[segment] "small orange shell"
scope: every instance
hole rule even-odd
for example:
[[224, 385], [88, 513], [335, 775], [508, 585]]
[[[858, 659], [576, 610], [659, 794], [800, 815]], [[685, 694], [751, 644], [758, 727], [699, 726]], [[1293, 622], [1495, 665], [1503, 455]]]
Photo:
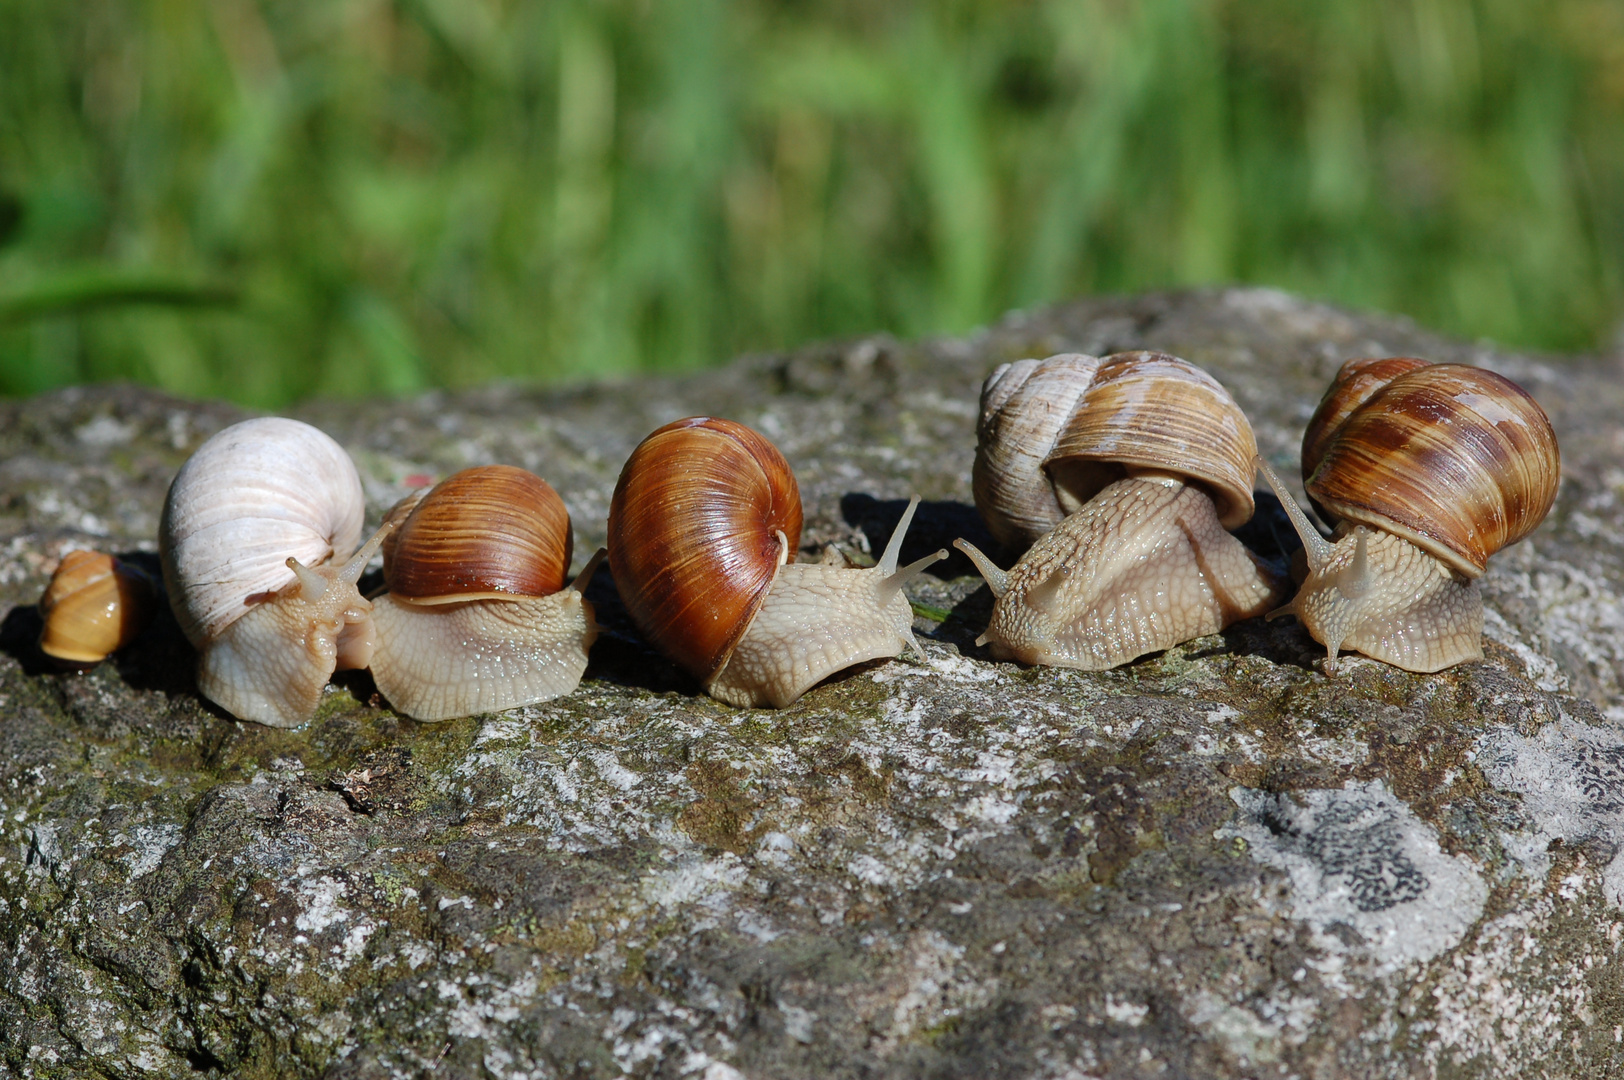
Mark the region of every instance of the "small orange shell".
[[723, 667], [764, 601], [780, 564], [780, 531], [787, 539], [790, 560], [798, 549], [802, 518], [798, 488], [785, 458], [768, 440], [742, 424], [720, 418], [694, 417], [669, 423], [648, 436], [635, 450], [621, 471], [609, 510], [607, 548], [616, 586], [642, 635], [704, 683]]
[[[1489, 370], [1456, 364], [1410, 366], [1377, 388], [1367, 385], [1375, 365], [1343, 366], [1351, 394], [1364, 399], [1351, 409], [1344, 406], [1337, 385], [1324, 398], [1308, 431], [1315, 437], [1318, 459], [1304, 484], [1310, 496], [1332, 516], [1370, 525], [1405, 538], [1467, 576], [1481, 576], [1491, 554], [1531, 533], [1554, 504], [1561, 463], [1554, 430], [1540, 406], [1520, 386]], [[1342, 414], [1342, 421], [1324, 435], [1319, 435], [1321, 414]]]
[[401, 525], [384, 547], [386, 581], [393, 596], [417, 604], [440, 604], [492, 598], [540, 597], [560, 591], [566, 582], [572, 551], [570, 519], [561, 499], [548, 483], [524, 469], [499, 464], [466, 469], [446, 478], [423, 496], [408, 496], [389, 516], [405, 513]]
[[1249, 520], [1254, 510], [1253, 490], [1256, 441], [1249, 423], [1228, 391], [1216, 379], [1187, 361], [1164, 353], [1141, 351], [1111, 355], [1100, 363], [1092, 384], [1082, 395], [1072, 416], [1044, 463], [1069, 514], [1107, 485], [1123, 477], [1123, 466], [1169, 471], [1203, 483], [1213, 496], [1221, 525], [1230, 530]]
[[108, 554], [81, 550], [66, 554], [38, 604], [44, 622], [39, 647], [50, 657], [73, 664], [94, 664], [130, 642], [150, 621], [155, 590], [149, 576]]

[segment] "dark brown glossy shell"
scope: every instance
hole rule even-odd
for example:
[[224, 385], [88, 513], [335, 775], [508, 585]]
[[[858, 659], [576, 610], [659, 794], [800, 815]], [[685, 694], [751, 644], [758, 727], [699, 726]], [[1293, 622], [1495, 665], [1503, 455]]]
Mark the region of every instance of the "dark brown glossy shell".
[[694, 417], [667, 424], [647, 437], [625, 463], [614, 492], [608, 519], [608, 556], [619, 593], [637, 627], [649, 641], [704, 683], [722, 668], [765, 600], [780, 561], [779, 530], [786, 535], [790, 560], [798, 549], [802, 518], [798, 487], [785, 459], [770, 442], [744, 425], [720, 418]]
[[[1491, 554], [1531, 533], [1554, 504], [1561, 464], [1554, 430], [1540, 406], [1519, 386], [1494, 372], [1464, 365], [1438, 364], [1411, 368], [1369, 393], [1323, 441], [1323, 453], [1304, 484], [1311, 497], [1334, 517], [1371, 525], [1403, 537], [1470, 577], [1481, 575]], [[1320, 411], [1342, 410], [1333, 395], [1326, 396]]]
[[572, 551], [572, 533], [568, 514], [560, 497], [544, 480], [523, 469], [501, 464], [466, 469], [446, 478], [420, 498], [411, 495], [396, 510], [410, 509], [385, 547], [385, 578], [392, 595], [419, 604], [446, 603], [485, 598], [546, 596], [561, 590], [566, 582]]
[[1253, 513], [1256, 443], [1250, 424], [1228, 391], [1210, 375], [1178, 357], [1154, 352], [1128, 352], [1105, 357], [1044, 464], [1057, 489], [1077, 503], [1064, 508], [1069, 512], [1124, 475], [1123, 467], [1164, 470], [1198, 481], [1213, 495], [1220, 522], [1230, 530], [1247, 521]]
[[108, 554], [81, 550], [66, 554], [37, 605], [43, 622], [39, 643], [43, 653], [71, 664], [94, 664], [130, 642], [150, 621], [156, 589], [150, 576]]

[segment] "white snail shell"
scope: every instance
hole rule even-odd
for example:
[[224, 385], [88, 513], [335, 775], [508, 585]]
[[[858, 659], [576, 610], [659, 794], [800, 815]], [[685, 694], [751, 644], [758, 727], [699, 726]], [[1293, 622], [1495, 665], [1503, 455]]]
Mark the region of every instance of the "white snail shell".
[[[383, 538], [382, 532], [351, 557], [361, 533], [364, 504], [359, 476], [344, 449], [321, 431], [297, 421], [275, 417], [249, 420], [224, 429], [206, 441], [180, 469], [170, 487], [160, 525], [160, 550], [167, 593], [181, 628], [200, 653], [198, 689], [238, 718], [284, 727], [300, 724], [312, 716], [323, 687], [337, 666], [364, 667], [371, 655], [370, 606], [354, 585]], [[348, 556], [341, 566], [331, 560]]]

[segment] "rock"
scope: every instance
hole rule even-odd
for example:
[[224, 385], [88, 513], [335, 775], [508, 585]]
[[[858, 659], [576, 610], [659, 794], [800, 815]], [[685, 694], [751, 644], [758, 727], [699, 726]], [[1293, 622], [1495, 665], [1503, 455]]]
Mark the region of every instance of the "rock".
[[[926, 657], [875, 664], [831, 680], [782, 713], [719, 706], [636, 639], [604, 573], [589, 593], [607, 627], [580, 692], [547, 705], [431, 726], [400, 719], [379, 704], [364, 673], [342, 676], [304, 730], [280, 731], [229, 720], [194, 694], [190, 651], [166, 618], [123, 655], [85, 674], [56, 674], [32, 648], [33, 602], [60, 555], [78, 545], [149, 554], [167, 481], [193, 447], [241, 413], [125, 387], [76, 389], [0, 406], [0, 716], [0, 1059], [14, 1076], [620, 1076], [703, 1077], [1598, 1076], [1624, 1068], [1624, 738], [1624, 556], [1614, 538], [1624, 520], [1624, 387], [1618, 359], [1541, 359], [1443, 340], [1407, 325], [1253, 289], [1100, 300], [1015, 316], [969, 341], [865, 340], [749, 359], [704, 376], [548, 392], [505, 387], [401, 401], [321, 402], [295, 412], [343, 441], [361, 465], [373, 516], [424, 476], [498, 460], [545, 474], [573, 509], [583, 556], [599, 543], [618, 466], [645, 432], [677, 416], [709, 411], [749, 422], [777, 442], [798, 472], [807, 508], [806, 549], [876, 550], [914, 491], [925, 498], [905, 559], [965, 537], [988, 542], [968, 500], [978, 383], [997, 362], [1064, 351], [1171, 350], [1209, 368], [1235, 392], [1276, 465], [1292, 468], [1302, 427], [1339, 362], [1351, 356], [1407, 353], [1492, 366], [1527, 386], [1552, 414], [1567, 465], [1553, 518], [1490, 565], [1487, 660], [1427, 677], [1354, 658], [1328, 679], [1317, 646], [1291, 621], [1246, 623], [1104, 674], [989, 663], [973, 645], [990, 601], [962, 558], [938, 565], [916, 592]], [[1269, 546], [1286, 526], [1267, 501], [1248, 539]]]

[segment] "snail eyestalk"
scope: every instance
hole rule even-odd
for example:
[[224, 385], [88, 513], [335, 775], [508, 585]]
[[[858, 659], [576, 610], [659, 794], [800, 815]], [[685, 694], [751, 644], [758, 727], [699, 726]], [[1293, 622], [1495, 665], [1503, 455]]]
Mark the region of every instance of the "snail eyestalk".
[[984, 580], [995, 599], [1003, 596], [1008, 587], [1008, 575], [973, 545], [961, 538], [955, 540], [953, 546], [969, 557]]

